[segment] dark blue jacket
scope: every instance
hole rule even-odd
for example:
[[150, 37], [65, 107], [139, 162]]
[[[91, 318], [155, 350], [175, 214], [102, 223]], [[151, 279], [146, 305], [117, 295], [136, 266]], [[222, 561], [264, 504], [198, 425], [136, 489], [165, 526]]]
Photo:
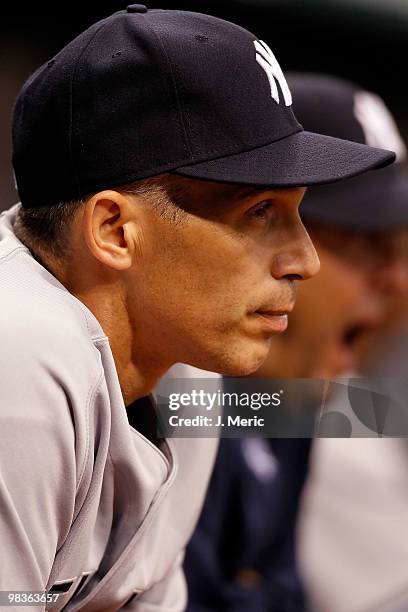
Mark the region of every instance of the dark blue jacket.
[[189, 590], [189, 612], [219, 611], [226, 612], [302, 612], [306, 609], [301, 585], [296, 566], [294, 536], [300, 495], [307, 473], [311, 443], [311, 439], [275, 439], [244, 438], [240, 439], [222, 439], [214, 471], [201, 517], [186, 554], [185, 568]]

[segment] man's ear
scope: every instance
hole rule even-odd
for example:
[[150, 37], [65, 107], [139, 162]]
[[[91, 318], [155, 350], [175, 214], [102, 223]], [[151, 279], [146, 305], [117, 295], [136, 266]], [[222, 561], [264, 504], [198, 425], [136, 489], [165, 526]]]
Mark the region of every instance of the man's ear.
[[85, 241], [92, 254], [101, 262], [113, 270], [120, 271], [128, 269], [131, 265], [137, 239], [135, 232], [136, 226], [136, 209], [135, 204], [130, 197], [113, 190], [105, 190], [94, 195], [86, 202], [82, 224]]

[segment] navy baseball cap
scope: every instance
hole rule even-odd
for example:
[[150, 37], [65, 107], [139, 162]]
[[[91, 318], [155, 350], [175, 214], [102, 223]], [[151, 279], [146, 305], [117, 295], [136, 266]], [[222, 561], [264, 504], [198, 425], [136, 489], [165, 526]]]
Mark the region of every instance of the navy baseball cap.
[[245, 29], [212, 16], [175, 10], [148, 9], [137, 3], [91, 26], [35, 72], [22, 88], [15, 105], [13, 120], [13, 164], [17, 187], [23, 207], [37, 207], [80, 198], [102, 189], [110, 188], [170, 171], [187, 177], [240, 184], [280, 187], [305, 186], [332, 182], [389, 164], [396, 158], [392, 152], [304, 131], [292, 112], [292, 97], [284, 76], [270, 47]]
[[334, 76], [311, 73], [288, 73], [287, 78], [294, 97], [294, 111], [306, 129], [327, 135], [383, 148], [389, 148], [396, 152], [397, 163], [373, 173], [365, 174], [337, 184], [310, 188], [303, 199], [301, 207], [301, 217], [306, 220], [338, 225], [350, 229], [366, 231], [378, 231], [408, 225], [408, 173], [406, 167], [406, 148], [393, 118], [382, 99], [377, 95], [364, 90], [358, 85]]

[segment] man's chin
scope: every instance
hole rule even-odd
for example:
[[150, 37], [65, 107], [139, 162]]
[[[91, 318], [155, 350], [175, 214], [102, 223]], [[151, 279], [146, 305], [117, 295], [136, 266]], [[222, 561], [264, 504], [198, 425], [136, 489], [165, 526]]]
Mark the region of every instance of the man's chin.
[[247, 334], [240, 333], [233, 336], [219, 337], [216, 342], [212, 342], [211, 345], [205, 344], [197, 345], [193, 355], [185, 355], [179, 361], [190, 365], [201, 370], [207, 371], [233, 377], [240, 377], [249, 375], [259, 369], [268, 356], [270, 350], [271, 338], [260, 337], [256, 338], [252, 337]]
[[236, 351], [227, 358], [222, 366], [222, 370], [218, 371], [225, 376], [240, 377], [248, 376], [258, 370], [267, 358], [270, 348], [270, 341], [264, 341], [261, 343], [257, 342], [255, 348], [252, 343], [248, 346], [242, 347], [242, 350]]

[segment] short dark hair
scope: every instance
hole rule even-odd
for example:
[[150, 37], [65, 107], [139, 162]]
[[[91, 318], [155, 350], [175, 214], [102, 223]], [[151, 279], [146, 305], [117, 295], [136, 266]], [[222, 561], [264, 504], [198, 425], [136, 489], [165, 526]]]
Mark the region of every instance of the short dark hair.
[[[33, 253], [41, 257], [44, 253], [51, 256], [61, 262], [67, 261], [71, 255], [69, 235], [69, 231], [75, 215], [93, 194], [86, 197], [53, 205], [34, 208], [28, 208], [20, 207], [16, 218], [14, 229], [17, 236]], [[160, 216], [174, 223], [181, 222], [186, 216], [183, 205], [188, 193], [188, 180], [171, 174], [165, 174], [137, 181], [127, 185], [113, 188], [118, 191], [146, 197], [147, 201]]]

